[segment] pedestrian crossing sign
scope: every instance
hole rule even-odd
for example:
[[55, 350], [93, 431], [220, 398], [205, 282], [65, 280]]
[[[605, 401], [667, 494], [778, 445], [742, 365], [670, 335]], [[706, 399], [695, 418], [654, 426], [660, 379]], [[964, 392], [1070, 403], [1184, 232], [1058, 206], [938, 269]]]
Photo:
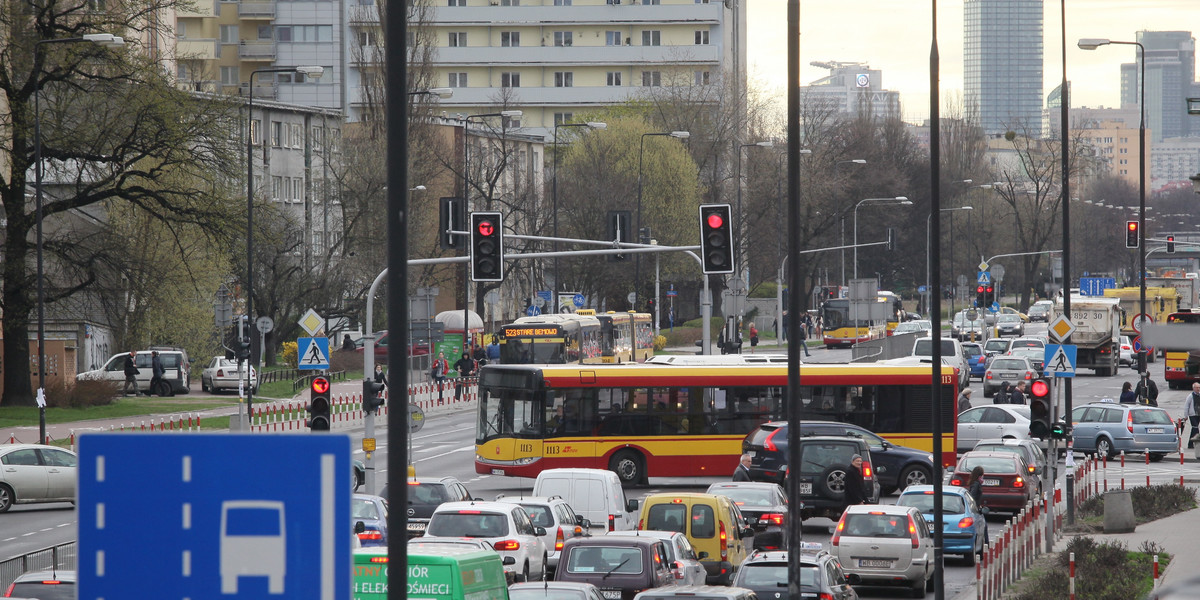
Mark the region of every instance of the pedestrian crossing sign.
[[297, 339], [297, 345], [298, 369], [319, 370], [329, 370], [329, 339], [325, 337], [302, 337]]
[[1077, 352], [1077, 345], [1066, 345], [1048, 344], [1045, 348], [1043, 373], [1057, 377], [1075, 377]]

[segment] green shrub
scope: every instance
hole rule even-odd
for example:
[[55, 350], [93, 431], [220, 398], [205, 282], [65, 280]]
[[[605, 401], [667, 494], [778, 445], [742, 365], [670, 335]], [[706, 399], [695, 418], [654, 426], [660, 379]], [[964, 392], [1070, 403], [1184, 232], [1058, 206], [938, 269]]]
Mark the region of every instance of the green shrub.
[[1098, 543], [1090, 536], [1073, 537], [1064, 551], [1054, 557], [1049, 570], [1041, 573], [1031, 582], [1026, 582], [1021, 586], [1025, 589], [1015, 596], [1015, 600], [1065, 599], [1069, 597], [1069, 572], [1070, 556], [1074, 552], [1076, 575], [1076, 597], [1098, 600], [1124, 600], [1141, 597], [1151, 589], [1153, 555], [1158, 553], [1161, 569], [1171, 559], [1154, 542], [1144, 542], [1138, 552], [1130, 552], [1122, 541]]
[[[1196, 507], [1196, 489], [1188, 487], [1181, 487], [1176, 484], [1161, 484], [1148, 487], [1144, 486], [1130, 488], [1134, 513], [1138, 523], [1145, 523], [1191, 509]], [[1076, 515], [1081, 519], [1102, 518], [1104, 510], [1103, 495], [1090, 498], [1079, 507]]]
[[110, 405], [122, 391], [123, 382], [107, 380], [80, 380], [67, 387], [62, 381], [51, 382], [47, 385], [46, 396], [47, 408], [81, 408]]

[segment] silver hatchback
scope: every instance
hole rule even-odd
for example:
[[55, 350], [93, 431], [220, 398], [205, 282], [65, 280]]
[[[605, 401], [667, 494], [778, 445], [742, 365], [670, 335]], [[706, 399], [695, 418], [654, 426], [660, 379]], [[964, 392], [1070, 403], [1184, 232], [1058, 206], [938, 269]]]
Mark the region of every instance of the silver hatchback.
[[934, 562], [933, 543], [926, 520], [918, 508], [910, 506], [882, 505], [854, 505], [848, 507], [837, 524], [830, 542], [833, 550], [852, 584], [875, 585], [894, 585], [898, 583], [909, 587], [913, 597], [924, 598], [926, 591], [932, 590]]
[[991, 397], [1002, 387], [1005, 382], [1015, 386], [1018, 382], [1024, 381], [1028, 383], [1039, 375], [1033, 364], [1026, 357], [1016, 356], [997, 356], [990, 361], [983, 378], [983, 391], [985, 397]]

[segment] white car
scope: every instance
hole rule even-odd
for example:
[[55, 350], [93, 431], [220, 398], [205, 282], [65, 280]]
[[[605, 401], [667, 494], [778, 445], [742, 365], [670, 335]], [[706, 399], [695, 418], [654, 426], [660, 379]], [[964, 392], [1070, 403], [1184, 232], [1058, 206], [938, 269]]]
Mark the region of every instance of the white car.
[[[239, 381], [246, 382], [246, 365], [239, 371], [238, 361], [220, 356], [213, 357], [201, 374], [201, 390], [216, 392], [227, 389], [235, 390], [239, 389]], [[250, 392], [257, 392], [257, 370], [249, 366], [249, 381], [252, 383]]]
[[933, 542], [929, 526], [920, 510], [912, 506], [880, 505], [850, 505], [841, 516], [830, 542], [834, 554], [853, 585], [905, 585], [911, 589], [913, 597], [922, 597], [933, 588], [934, 559]]
[[569, 504], [559, 496], [544, 497], [524, 496], [507, 497], [502, 495], [496, 498], [497, 502], [519, 505], [525, 509], [534, 525], [545, 529], [546, 533], [541, 538], [548, 552], [548, 568], [552, 570], [557, 568], [563, 543], [574, 537], [590, 536], [590, 523], [581, 516], [576, 514]]
[[69, 450], [34, 444], [0, 444], [0, 514], [17, 504], [57, 502], [76, 503], [77, 455]]
[[1129, 337], [1124, 335], [1120, 337], [1119, 343], [1120, 347], [1119, 363], [1124, 365], [1135, 366], [1134, 352], [1133, 351], [1132, 344]]
[[928, 320], [916, 320], [899, 323], [893, 331], [893, 335], [898, 335], [908, 333], [919, 333], [927, 335], [932, 329], [932, 323]]
[[666, 548], [675, 585], [705, 585], [707, 574], [706, 569], [697, 556], [695, 550], [684, 533], [674, 531], [640, 530], [636, 531], [610, 531], [605, 535], [632, 536], [648, 537], [663, 540]]
[[514, 573], [518, 581], [543, 580], [548, 561], [548, 550], [540, 539], [547, 534], [545, 528], [534, 525], [523, 507], [509, 503], [471, 501], [442, 503], [434, 512], [425, 531], [424, 539], [443, 537], [457, 538], [466, 537], [487, 540], [503, 559], [512, 558], [515, 564], [505, 564], [505, 570]]
[[959, 414], [957, 424], [957, 452], [964, 452], [973, 449], [980, 440], [997, 438], [1008, 439], [1029, 439], [1029, 426], [1031, 419], [1031, 410], [1029, 405], [995, 404], [981, 406], [964, 411]]

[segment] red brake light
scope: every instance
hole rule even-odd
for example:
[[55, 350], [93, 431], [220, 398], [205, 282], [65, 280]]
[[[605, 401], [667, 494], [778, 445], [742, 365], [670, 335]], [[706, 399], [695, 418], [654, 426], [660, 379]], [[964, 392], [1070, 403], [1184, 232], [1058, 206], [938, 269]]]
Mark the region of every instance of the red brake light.
[[840, 537], [843, 531], [845, 526], [845, 520], [847, 514], [843, 513], [835, 529], [835, 531], [831, 539], [831, 546], [835, 547], [839, 546], [840, 541]]
[[831, 594], [825, 593], [820, 593], [818, 597], [818, 600], [834, 600], [833, 596]]
[[769, 433], [763, 443], [766, 450], [773, 452], [779, 450], [773, 441], [773, 437], [781, 432], [783, 428], [779, 428]]
[[564, 543], [564, 533], [562, 527], [558, 527], [557, 530], [555, 543], [554, 548], [555, 551], [561, 551]]
[[683, 566], [680, 561], [676, 561], [672, 563], [673, 574], [675, 579], [684, 579]]
[[950, 482], [951, 485], [960, 486], [962, 485], [962, 480], [958, 478], [952, 478]]
[[918, 548], [920, 544], [920, 538], [913, 518], [910, 514], [908, 517], [908, 529], [911, 539], [912, 548]]
[[374, 530], [369, 530], [358, 534], [358, 538], [361, 540], [382, 540], [382, 535], [380, 531]]
[[1132, 411], [1127, 412], [1127, 428], [1130, 433], [1134, 431], [1132, 419]]
[[864, 480], [868, 480], [873, 478], [872, 469], [870, 463], [864, 462], [862, 468], [862, 475]]
[[478, 510], [460, 510], [456, 512], [458, 513], [456, 514], [480, 514], [482, 513]]
[[374, 556], [369, 559], [369, 562], [374, 563], [387, 563], [389, 558], [385, 555], [386, 556]]
[[974, 522], [972, 517], [965, 517], [959, 521], [958, 526], [960, 528], [967, 528], [972, 526]]
[[680, 504], [684, 503], [684, 499], [676, 498], [671, 500], [672, 504]]
[[761, 516], [759, 520], [769, 523], [777, 525], [781, 525], [785, 516], [781, 513], [769, 513]]
[[644, 521], [643, 519], [639, 519], [637, 529], [640, 530], [644, 530]]
[[1017, 476], [1014, 481], [1014, 487], [1019, 488], [1020, 488], [1024, 487], [1025, 483], [1023, 478], [1019, 476]]
[[727, 549], [727, 534], [725, 524], [722, 520], [719, 529], [720, 553], [722, 561], [728, 560]]
[[516, 540], [503, 540], [494, 544], [493, 546], [496, 551], [514, 551], [520, 549], [520, 542]]

